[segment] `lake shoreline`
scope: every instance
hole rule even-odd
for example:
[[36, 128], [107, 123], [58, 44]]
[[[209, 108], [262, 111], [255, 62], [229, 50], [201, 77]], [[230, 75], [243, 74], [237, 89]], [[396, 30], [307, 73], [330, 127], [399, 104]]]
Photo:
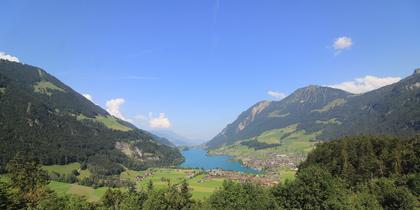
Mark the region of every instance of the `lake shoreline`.
[[186, 160], [178, 166], [184, 168], [198, 168], [206, 170], [221, 169], [227, 171], [234, 171], [246, 173], [259, 174], [263, 172], [263, 171], [248, 167], [244, 165], [239, 161], [235, 160], [234, 157], [226, 155], [213, 155], [208, 153], [208, 151], [201, 148], [190, 148], [192, 149], [182, 151], [182, 154]]

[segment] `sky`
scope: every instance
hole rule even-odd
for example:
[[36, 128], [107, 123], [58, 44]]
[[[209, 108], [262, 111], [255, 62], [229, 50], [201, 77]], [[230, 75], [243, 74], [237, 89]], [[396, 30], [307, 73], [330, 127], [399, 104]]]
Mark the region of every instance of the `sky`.
[[12, 60], [41, 67], [117, 117], [127, 120], [144, 129], [168, 129], [199, 142], [209, 140], [235, 119], [240, 113], [261, 100], [280, 100], [298, 88], [313, 84], [336, 87], [356, 93], [362, 93], [397, 81], [409, 75], [420, 65], [420, 1], [369, 1], [363, 0], [359, 1], [245, 0], [153, 0], [147, 1], [61, 0], [3, 0], [0, 9], [0, 58]]

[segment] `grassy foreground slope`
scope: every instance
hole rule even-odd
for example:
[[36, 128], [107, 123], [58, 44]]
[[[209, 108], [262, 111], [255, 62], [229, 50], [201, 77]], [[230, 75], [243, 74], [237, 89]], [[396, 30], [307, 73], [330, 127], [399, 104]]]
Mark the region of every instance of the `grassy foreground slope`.
[[[220, 178], [214, 178], [203, 181], [205, 176], [201, 170], [166, 168], [153, 168], [142, 171], [126, 170], [120, 174], [119, 178], [123, 180], [129, 180], [135, 183], [135, 187], [137, 191], [147, 190], [147, 186], [151, 180], [155, 189], [168, 189], [168, 182], [172, 185], [178, 185], [185, 179], [189, 185], [193, 199], [203, 200], [209, 197], [217, 189], [222, 186], [224, 179]], [[90, 202], [99, 202], [101, 198], [109, 187], [100, 187], [96, 188], [88, 186], [84, 186], [77, 183], [68, 183], [57, 181], [51, 181], [47, 187], [59, 194], [75, 195], [85, 197]], [[63, 165], [43, 166], [42, 168], [50, 173], [54, 172], [62, 174], [68, 174], [80, 168], [80, 163], [71, 163], [73, 164]], [[9, 182], [10, 178], [5, 174], [0, 176], [0, 182]], [[80, 179], [84, 178], [83, 172], [86, 173], [91, 173], [87, 170], [81, 170], [82, 173], [77, 177]], [[135, 178], [140, 176], [144, 177], [147, 174], [153, 174], [141, 180]], [[119, 187], [114, 189], [119, 189], [123, 191], [127, 191], [128, 187]]]
[[74, 184], [59, 182], [55, 181], [51, 181], [48, 187], [52, 190], [59, 194], [68, 194], [80, 196], [84, 197], [90, 202], [99, 202], [105, 193], [107, 189], [110, 189], [108, 187], [104, 187], [98, 188], [95, 189], [91, 187]]
[[[147, 170], [139, 171], [127, 169], [119, 175], [119, 179], [123, 180], [127, 180], [135, 184], [136, 189], [139, 191], [147, 189], [147, 185], [152, 181], [155, 189], [164, 189], [168, 187], [168, 183], [175, 185], [180, 184], [185, 179], [189, 185], [194, 199], [204, 199], [209, 197], [216, 189], [222, 185], [224, 179], [215, 178], [203, 181], [205, 176], [201, 170], [195, 169], [156, 168], [151, 168]], [[50, 188], [58, 193], [74, 194], [86, 197], [90, 201], [97, 201], [109, 187], [103, 187], [95, 188], [81, 185], [77, 183], [66, 183], [58, 181], [52, 181], [49, 185]], [[65, 165], [59, 165], [43, 166], [42, 168], [50, 173], [71, 174], [74, 170], [78, 170], [81, 174], [76, 177], [79, 181], [86, 177], [89, 177], [91, 174], [89, 170], [80, 170], [80, 163], [72, 163]], [[119, 187], [119, 189], [126, 190], [128, 187]], [[145, 177], [140, 180], [137, 177]]]

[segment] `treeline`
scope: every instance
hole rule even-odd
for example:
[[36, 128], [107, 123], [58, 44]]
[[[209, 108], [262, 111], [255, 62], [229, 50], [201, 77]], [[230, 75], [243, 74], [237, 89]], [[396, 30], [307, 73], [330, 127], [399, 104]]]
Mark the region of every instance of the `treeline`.
[[376, 178], [401, 176], [414, 173], [419, 173], [420, 169], [420, 136], [416, 136], [408, 139], [386, 137], [368, 136], [359, 136], [357, 137], [345, 137], [341, 139], [318, 145], [316, 149], [309, 154], [305, 162], [303, 162], [299, 168], [301, 170], [313, 165], [318, 165], [325, 169], [334, 176], [344, 179], [349, 185], [354, 186], [368, 182], [372, 179]]
[[107, 191], [100, 202], [93, 204], [79, 198], [68, 196], [58, 196], [46, 189], [48, 177], [35, 162], [21, 162], [14, 160], [8, 164], [8, 169], [11, 176], [11, 183], [2, 185], [0, 192], [0, 209], [18, 209], [22, 208], [43, 209], [104, 209], [160, 209], [164, 210], [173, 209], [201, 209], [228, 210], [243, 209], [247, 210], [266, 209], [418, 209], [420, 196], [419, 151], [420, 137], [415, 137], [407, 140], [384, 137], [348, 137], [338, 140], [321, 144], [311, 153], [308, 158], [300, 167], [295, 179], [273, 187], [266, 187], [250, 183], [240, 183], [227, 181], [207, 199], [203, 201], [198, 201], [191, 198], [191, 192], [186, 182], [176, 185], [169, 183], [167, 189], [155, 189], [150, 181], [147, 188], [139, 191], [130, 186], [128, 191], [123, 192], [117, 189]]
[[240, 144], [254, 149], [257, 150], [265, 149], [275, 147], [282, 145], [280, 144], [268, 144], [263, 142], [259, 142], [257, 139], [253, 139], [253, 140], [241, 142]]
[[[136, 184], [132, 181], [120, 178], [119, 174], [125, 170], [119, 165], [114, 169], [109, 166], [113, 166], [113, 162], [110, 162], [110, 165], [105, 167], [111, 168], [110, 171], [118, 171], [114, 174], [110, 173], [106, 173], [102, 174], [95, 171], [92, 174], [92, 171], [89, 176], [80, 177], [80, 173], [87, 169], [87, 164], [82, 162], [80, 169], [75, 169], [68, 173], [60, 173], [53, 171], [48, 173], [50, 180], [67, 183], [77, 183], [77, 184], [91, 187], [95, 189], [97, 188], [104, 187], [118, 188], [123, 187], [131, 187]], [[92, 168], [91, 166], [89, 170], [96, 169], [96, 167], [94, 164]], [[99, 169], [103, 169], [100, 166]]]

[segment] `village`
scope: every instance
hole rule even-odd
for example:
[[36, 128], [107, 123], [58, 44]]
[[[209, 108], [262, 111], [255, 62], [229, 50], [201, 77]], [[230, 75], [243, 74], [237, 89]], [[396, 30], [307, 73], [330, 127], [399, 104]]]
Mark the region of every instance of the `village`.
[[214, 169], [207, 171], [207, 176], [206, 176], [201, 180], [199, 181], [205, 181], [211, 179], [218, 178], [222, 178], [243, 183], [249, 182], [258, 184], [266, 186], [272, 186], [278, 184], [280, 179], [279, 175], [274, 173], [258, 174], [252, 174], [234, 171], [227, 171], [220, 169]]
[[[174, 169], [178, 173], [185, 173], [183, 179], [188, 180], [192, 179], [199, 175], [204, 175], [202, 178], [198, 179], [197, 183], [204, 183], [213, 179], [225, 179], [235, 181], [242, 183], [250, 182], [266, 186], [272, 186], [278, 184], [280, 179], [278, 174], [272, 172], [256, 174], [252, 174], [234, 171], [227, 171], [222, 169], [200, 170], [192, 170], [178, 169]], [[140, 183], [146, 179], [146, 178], [155, 176], [153, 169], [151, 170], [147, 170], [143, 175], [139, 175], [135, 177], [136, 181]], [[162, 183], [168, 181], [170, 177], [161, 177], [160, 180]]]
[[294, 157], [294, 158], [284, 154], [270, 153], [268, 153], [265, 158], [245, 158], [242, 160], [242, 164], [248, 167], [255, 168], [253, 169], [261, 170], [277, 168], [284, 167], [289, 168], [292, 170], [297, 170], [298, 163], [301, 161], [301, 158]]

